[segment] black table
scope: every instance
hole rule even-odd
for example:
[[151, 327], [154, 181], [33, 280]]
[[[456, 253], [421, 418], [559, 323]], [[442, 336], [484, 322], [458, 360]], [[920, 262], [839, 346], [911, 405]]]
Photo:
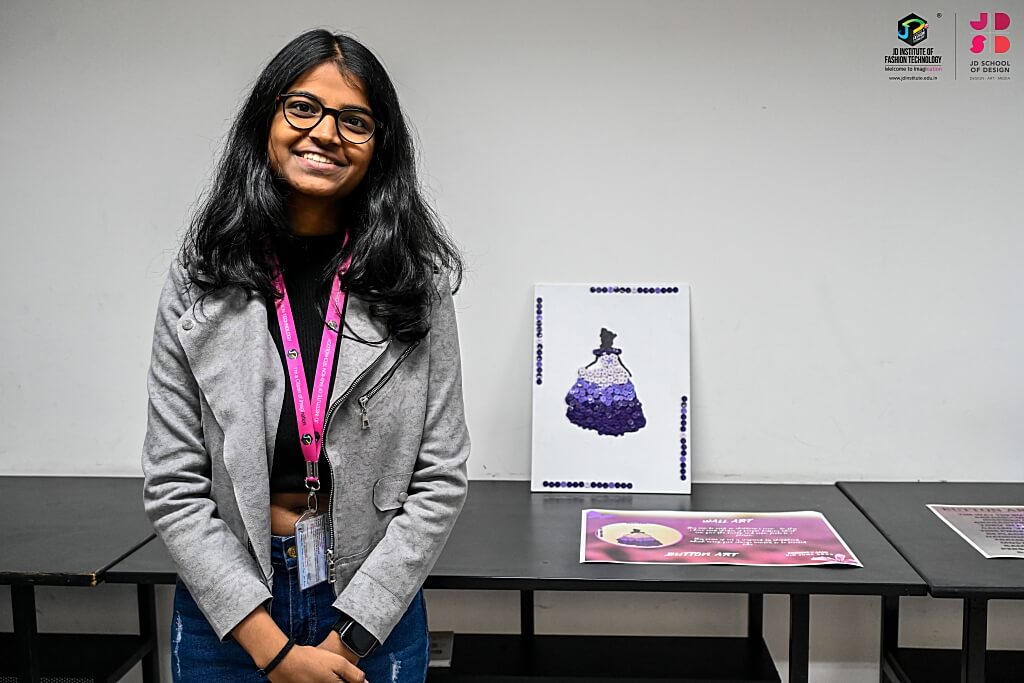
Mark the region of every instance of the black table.
[[[833, 486], [695, 484], [692, 495], [530, 493], [528, 482], [472, 481], [466, 505], [442, 555], [426, 583], [426, 588], [513, 590], [521, 592], [521, 635], [457, 634], [451, 670], [431, 670], [432, 683], [476, 681], [621, 681], [627, 678], [684, 681], [776, 681], [780, 679], [763, 641], [763, 594], [778, 593], [790, 595], [790, 681], [808, 681], [809, 602], [811, 594], [846, 594], [891, 596], [927, 594], [924, 582], [848, 499]], [[866, 567], [773, 567], [583, 564], [579, 562], [581, 509], [591, 508], [732, 511], [816, 510], [824, 513]], [[534, 634], [534, 590], [695, 592], [748, 593], [748, 635], [729, 638], [551, 636]], [[107, 582], [174, 583], [176, 571], [165, 549], [157, 539], [106, 572]], [[603, 657], [608, 652], [629, 653], [629, 657]]]
[[968, 683], [1021, 681], [1024, 667], [1024, 653], [987, 651], [987, 602], [991, 599], [1024, 599], [1024, 561], [1017, 559], [986, 559], [925, 506], [931, 504], [1024, 505], [1024, 483], [857, 483], [843, 482], [838, 485], [902, 554], [925, 580], [933, 597], [963, 599], [964, 607], [962, 650], [899, 648], [898, 643], [899, 606], [898, 597], [884, 601], [883, 632], [883, 679], [907, 683], [939, 683], [958, 681]]
[[142, 506], [142, 478], [1, 476], [0, 483], [0, 561], [0, 584], [11, 585], [14, 632], [0, 634], [0, 678], [15, 675], [20, 683], [37, 683], [42, 676], [116, 682], [141, 659], [145, 683], [157, 683], [159, 671], [153, 586], [138, 587], [140, 635], [126, 635], [37, 633], [34, 586], [39, 585], [92, 587], [103, 581], [108, 568], [155, 537]]

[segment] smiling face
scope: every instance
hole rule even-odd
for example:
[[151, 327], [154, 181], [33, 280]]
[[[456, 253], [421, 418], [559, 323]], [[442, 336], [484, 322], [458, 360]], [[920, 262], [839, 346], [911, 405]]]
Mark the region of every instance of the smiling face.
[[[339, 200], [351, 194], [366, 174], [374, 151], [375, 137], [362, 144], [351, 143], [339, 135], [335, 116], [328, 114], [313, 128], [305, 130], [296, 129], [285, 120], [282, 103], [278, 102], [270, 131], [267, 150], [270, 165], [276, 176], [282, 178], [297, 196], [320, 200]], [[339, 109], [356, 108], [372, 113], [358, 77], [342, 75], [333, 63], [324, 63], [308, 71], [286, 88], [285, 92], [292, 93], [302, 91], [325, 106]], [[312, 160], [302, 154], [320, 154], [320, 161]], [[323, 163], [325, 156], [330, 163]]]

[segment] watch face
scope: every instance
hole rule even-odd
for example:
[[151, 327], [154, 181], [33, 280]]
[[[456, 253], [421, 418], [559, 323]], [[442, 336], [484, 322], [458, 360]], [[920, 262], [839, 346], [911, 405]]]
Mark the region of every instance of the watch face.
[[369, 653], [377, 643], [376, 638], [364, 628], [352, 621], [341, 635], [341, 639], [344, 644], [357, 655], [362, 657]]

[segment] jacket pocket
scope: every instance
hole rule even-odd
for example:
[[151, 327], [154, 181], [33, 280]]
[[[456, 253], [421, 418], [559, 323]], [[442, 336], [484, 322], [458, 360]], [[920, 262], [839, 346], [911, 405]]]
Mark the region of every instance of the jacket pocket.
[[362, 429], [367, 429], [370, 425], [367, 409], [368, 404], [393, 378], [399, 367], [418, 346], [422, 340], [416, 340], [408, 345], [402, 352], [398, 358], [372, 387], [359, 398], [358, 401], [362, 424]]
[[373, 549], [374, 545], [370, 544], [358, 552], [336, 558], [335, 561], [336, 565], [340, 565], [353, 562], [367, 556]]
[[413, 473], [412, 471], [401, 474], [389, 475], [378, 479], [373, 488], [373, 504], [379, 511], [384, 512], [395, 510], [403, 506], [408, 498], [408, 489]]
[[389, 475], [379, 478], [374, 484], [372, 491], [372, 502], [376, 511], [383, 514], [375, 514], [367, 511], [370, 516], [371, 520], [365, 530], [365, 536], [361, 541], [367, 544], [357, 552], [347, 554], [336, 558], [336, 565], [349, 564], [361, 559], [370, 553], [384, 534], [390, 520], [403, 505], [408, 498], [407, 491], [413, 472]]

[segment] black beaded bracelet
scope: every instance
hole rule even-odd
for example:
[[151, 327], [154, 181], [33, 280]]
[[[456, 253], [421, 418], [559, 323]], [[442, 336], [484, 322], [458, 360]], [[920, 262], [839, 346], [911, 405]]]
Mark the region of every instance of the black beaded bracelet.
[[264, 667], [257, 670], [260, 675], [265, 676], [272, 672], [275, 667], [280, 663], [289, 651], [295, 644], [295, 639], [290, 637], [288, 641], [274, 658]]

